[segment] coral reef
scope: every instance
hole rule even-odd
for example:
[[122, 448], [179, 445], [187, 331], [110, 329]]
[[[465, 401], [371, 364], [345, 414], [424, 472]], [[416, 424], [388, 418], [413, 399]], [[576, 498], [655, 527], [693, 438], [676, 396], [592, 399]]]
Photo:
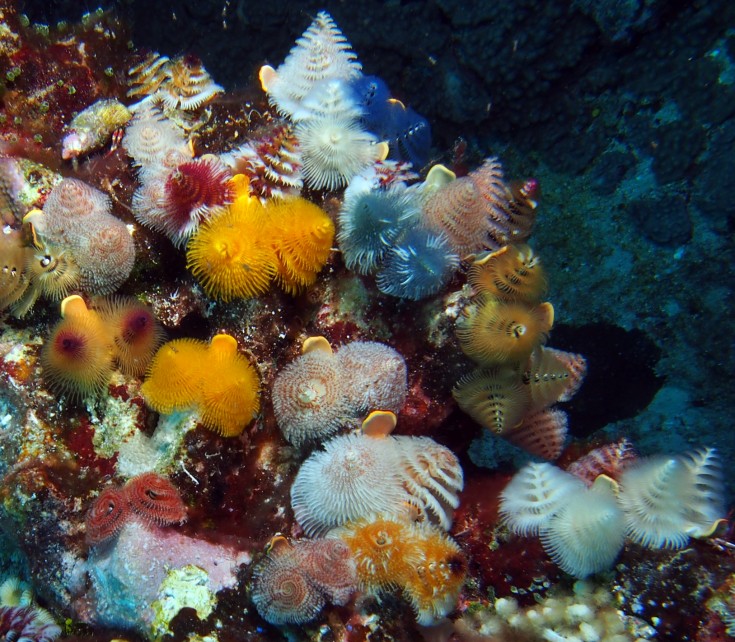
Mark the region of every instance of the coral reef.
[[[732, 305], [722, 265], [731, 263], [728, 154], [732, 144], [732, 10], [720, 0], [692, 7], [601, 3], [430, 4], [392, 3], [330, 7], [350, 42], [323, 7], [274, 5], [256, 13], [244, 3], [180, 3], [130, 26], [103, 9], [69, 23], [78, 8], [64, 1], [38, 7], [0, 2], [0, 217], [0, 566], [23, 581], [0, 586], [0, 635], [58, 636], [61, 629], [41, 614], [47, 608], [69, 639], [413, 641], [420, 639], [724, 639], [733, 623], [733, 529], [726, 520], [731, 479], [722, 473], [733, 453], [727, 434], [729, 336], [696, 319], [725, 318]], [[142, 49], [140, 34], [162, 23], [155, 40]], [[122, 3], [114, 11], [135, 14], [137, 3]], [[662, 445], [685, 455], [652, 456]], [[592, 576], [570, 592], [570, 576]], [[558, 463], [528, 465], [534, 455]]]

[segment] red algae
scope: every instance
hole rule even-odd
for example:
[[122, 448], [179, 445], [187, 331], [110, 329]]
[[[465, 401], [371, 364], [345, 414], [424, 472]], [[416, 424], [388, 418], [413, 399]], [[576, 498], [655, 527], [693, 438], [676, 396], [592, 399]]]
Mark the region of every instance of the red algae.
[[77, 422], [72, 423], [65, 433], [65, 439], [67, 447], [75, 456], [79, 464], [82, 468], [86, 467], [95, 469], [99, 477], [108, 477], [114, 474], [117, 462], [117, 454], [110, 458], [100, 457], [95, 451], [93, 443], [95, 428], [86, 417], [80, 417]]
[[481, 600], [490, 597], [514, 597], [522, 603], [531, 604], [534, 600], [534, 595], [543, 594], [560, 573], [544, 552], [537, 539], [516, 537], [501, 525], [498, 515], [499, 495], [512, 475], [475, 469], [466, 465], [466, 484], [462, 493], [460, 506], [455, 513], [455, 522], [451, 534], [467, 553], [470, 560], [470, 575], [478, 580], [477, 588], [467, 596]]
[[[0, 133], [21, 131], [30, 136], [41, 138], [37, 142], [46, 147], [53, 146], [64, 126], [70, 122], [75, 112], [79, 112], [100, 97], [122, 89], [124, 78], [105, 73], [106, 69], [118, 68], [119, 61], [127, 56], [128, 37], [124, 25], [110, 13], [102, 12], [90, 17], [86, 23], [68, 27], [64, 32], [52, 27], [45, 34], [23, 26], [14, 11], [4, 10], [4, 18], [18, 36], [16, 47], [0, 50], [0, 67], [9, 71], [12, 79], [7, 82], [3, 100], [7, 116], [5, 124], [0, 127]], [[85, 55], [85, 49], [95, 51], [95, 55]]]

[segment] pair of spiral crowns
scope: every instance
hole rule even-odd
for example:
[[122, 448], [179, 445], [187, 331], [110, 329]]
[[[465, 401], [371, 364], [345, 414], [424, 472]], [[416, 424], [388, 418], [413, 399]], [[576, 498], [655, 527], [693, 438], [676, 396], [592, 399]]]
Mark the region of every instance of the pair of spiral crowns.
[[[724, 517], [722, 469], [715, 448], [704, 448], [676, 457], [659, 456], [638, 460], [625, 457], [625, 464], [614, 472], [616, 480], [602, 472], [589, 483], [589, 477], [581, 478], [569, 471], [580, 471], [580, 467], [571, 466], [568, 471], [563, 471], [548, 463], [530, 463], [520, 470], [501, 494], [500, 514], [511, 530], [521, 535], [537, 535], [551, 558], [565, 571], [580, 578], [611, 567], [626, 540], [648, 548], [683, 548], [691, 537], [703, 538], [712, 535]], [[618, 458], [626, 453], [618, 452]]]
[[128, 376], [139, 376], [144, 373], [153, 355], [163, 341], [165, 335], [149, 307], [132, 298], [121, 297], [96, 300], [90, 309], [80, 295], [71, 295], [61, 302], [61, 321], [55, 326], [43, 347], [40, 358], [44, 377], [53, 390], [75, 397], [97, 395], [104, 390], [116, 365]]
[[40, 296], [58, 301], [76, 290], [92, 295], [112, 294], [128, 277], [135, 262], [135, 248], [131, 235], [123, 222], [111, 214], [111, 201], [105, 194], [77, 179], [65, 178], [52, 189], [42, 210], [32, 210], [24, 216], [22, 230], [11, 230], [0, 237], [0, 309], [9, 308], [15, 316], [21, 317], [28, 313]]
[[231, 335], [219, 334], [214, 336], [208, 344], [194, 339], [180, 339], [169, 342], [162, 346], [155, 355], [148, 369], [141, 391], [148, 406], [160, 413], [169, 414], [174, 412], [194, 410], [198, 412], [201, 423], [207, 428], [227, 437], [238, 436], [258, 413], [260, 407], [259, 374], [247, 358], [239, 353], [237, 342]]

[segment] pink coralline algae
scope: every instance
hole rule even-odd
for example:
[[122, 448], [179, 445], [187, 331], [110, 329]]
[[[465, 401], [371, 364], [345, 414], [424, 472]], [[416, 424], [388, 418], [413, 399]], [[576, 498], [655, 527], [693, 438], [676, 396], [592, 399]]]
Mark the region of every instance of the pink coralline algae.
[[86, 621], [100, 625], [131, 628], [144, 632], [149, 631], [154, 615], [151, 605], [158, 597], [159, 587], [171, 569], [176, 569], [188, 565], [198, 566], [208, 573], [208, 585], [212, 592], [235, 585], [238, 565], [251, 561], [248, 554], [186, 536], [174, 530], [167, 530], [130, 520], [122, 530], [112, 546], [99, 548], [89, 557], [88, 570], [92, 582], [91, 597], [94, 610], [81, 614]]

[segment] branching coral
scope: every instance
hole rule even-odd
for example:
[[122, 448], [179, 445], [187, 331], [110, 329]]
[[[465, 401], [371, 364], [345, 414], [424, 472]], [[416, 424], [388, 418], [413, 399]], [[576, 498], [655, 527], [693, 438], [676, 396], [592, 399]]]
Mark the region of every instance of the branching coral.
[[613, 592], [605, 585], [596, 585], [589, 581], [577, 581], [571, 590], [558, 588], [535, 604], [523, 608], [515, 598], [498, 598], [490, 607], [469, 608], [455, 624], [455, 630], [462, 640], [477, 642], [515, 642], [519, 640], [550, 640], [555, 641], [586, 640], [604, 642], [640, 642], [656, 637], [655, 629], [641, 620], [625, 615], [615, 602]]

